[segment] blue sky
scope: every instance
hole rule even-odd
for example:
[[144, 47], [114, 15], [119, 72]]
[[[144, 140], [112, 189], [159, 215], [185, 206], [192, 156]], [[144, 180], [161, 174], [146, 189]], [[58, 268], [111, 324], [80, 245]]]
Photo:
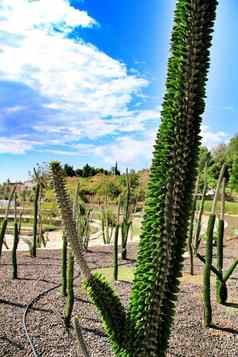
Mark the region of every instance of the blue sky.
[[[105, 0], [41, 0], [37, 1], [17, 0], [1, 0], [0, 11], [0, 181], [8, 179], [14, 180], [27, 178], [28, 172], [38, 162], [44, 162], [55, 159], [80, 167], [86, 163], [110, 168], [117, 159], [121, 168], [130, 167], [141, 168], [149, 166], [154, 137], [160, 121], [160, 110], [163, 96], [170, 37], [175, 0], [123, 0], [119, 1]], [[238, 4], [236, 0], [223, 1], [219, 3], [207, 94], [207, 105], [202, 128], [203, 142], [211, 148], [219, 143], [228, 141], [237, 131], [237, 97], [238, 69], [237, 65], [238, 45], [235, 36], [238, 32]]]

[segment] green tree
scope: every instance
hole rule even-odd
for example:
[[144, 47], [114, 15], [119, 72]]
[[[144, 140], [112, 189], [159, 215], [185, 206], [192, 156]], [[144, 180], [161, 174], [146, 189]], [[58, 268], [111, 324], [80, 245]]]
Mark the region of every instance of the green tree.
[[237, 156], [233, 161], [232, 167], [230, 171], [229, 185], [231, 189], [232, 190], [238, 192], [238, 154]]

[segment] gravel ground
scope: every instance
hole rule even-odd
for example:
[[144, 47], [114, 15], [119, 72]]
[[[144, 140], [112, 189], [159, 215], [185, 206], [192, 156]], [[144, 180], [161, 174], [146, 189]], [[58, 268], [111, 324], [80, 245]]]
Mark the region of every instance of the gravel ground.
[[[200, 263], [196, 260], [196, 276], [192, 279], [187, 273], [189, 269], [186, 259], [184, 270], [184, 275], [178, 300], [176, 317], [170, 340], [170, 346], [167, 356], [208, 357], [238, 357], [238, 271], [229, 282], [229, 295], [230, 307], [213, 304], [213, 319], [215, 324], [214, 328], [206, 329], [202, 328], [202, 310], [201, 295], [202, 291], [199, 277], [202, 267]], [[54, 286], [60, 281], [60, 251], [39, 251], [38, 257], [34, 259], [28, 257], [26, 253], [19, 253], [18, 258], [19, 279], [15, 281], [10, 280], [11, 269], [9, 252], [4, 252], [0, 267], [0, 357], [19, 357], [32, 356], [32, 352], [24, 334], [22, 326], [22, 319], [25, 307], [35, 297], [44, 290]], [[67, 356], [81, 356], [77, 351], [77, 345], [73, 336], [65, 330], [62, 317], [64, 301], [60, 293], [60, 289], [56, 289], [42, 298], [34, 304], [27, 317], [27, 326], [37, 348], [39, 355], [48, 357]], [[89, 303], [78, 278], [75, 282], [75, 291], [76, 299], [73, 314], [79, 316], [83, 330], [84, 336], [88, 344], [92, 357], [106, 357], [113, 356], [102, 329], [101, 324], [96, 314], [94, 306]], [[111, 266], [111, 247], [98, 247], [91, 250], [86, 256], [91, 268]], [[115, 287], [126, 305], [132, 284], [125, 282], [117, 282]], [[225, 253], [226, 259], [225, 263], [226, 267], [238, 251], [238, 241], [230, 241]], [[136, 253], [136, 246], [130, 244], [128, 265], [133, 265]]]

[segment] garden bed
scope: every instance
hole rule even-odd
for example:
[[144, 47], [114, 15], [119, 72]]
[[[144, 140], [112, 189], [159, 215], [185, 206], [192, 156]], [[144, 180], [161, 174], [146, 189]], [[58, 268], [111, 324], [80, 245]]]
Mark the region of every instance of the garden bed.
[[[200, 262], [196, 261], [196, 274], [193, 278], [187, 273], [189, 269], [186, 259], [184, 270], [184, 274], [181, 280], [181, 289], [178, 300], [176, 317], [171, 337], [168, 356], [183, 356], [194, 357], [203, 356], [230, 357], [238, 355], [238, 291], [237, 287], [238, 277], [237, 271], [229, 282], [229, 296], [230, 307], [213, 304], [215, 328], [206, 329], [202, 328], [201, 271], [202, 267]], [[32, 356], [30, 346], [26, 339], [22, 326], [22, 317], [27, 304], [42, 291], [56, 285], [60, 278], [60, 251], [39, 251], [37, 259], [33, 259], [23, 252], [19, 253], [18, 261], [19, 265], [19, 279], [13, 282], [10, 278], [11, 273], [10, 256], [9, 252], [4, 252], [1, 262], [0, 271], [0, 357], [19, 357]], [[27, 327], [39, 354], [43, 356], [78, 356], [74, 337], [65, 330], [62, 316], [64, 300], [61, 296], [60, 289], [56, 289], [42, 298], [34, 304], [27, 317]], [[106, 357], [113, 356], [99, 320], [93, 305], [89, 303], [84, 291], [81, 287], [80, 279], [75, 280], [75, 295], [76, 299], [73, 314], [80, 317], [84, 335], [89, 347], [92, 357]], [[103, 268], [104, 273], [110, 277], [111, 247], [99, 247], [86, 254], [91, 268]], [[114, 285], [126, 305], [131, 287], [130, 279], [132, 275], [128, 273], [128, 281], [120, 281]], [[130, 245], [129, 254], [130, 260], [121, 269], [123, 280], [126, 280], [126, 271], [132, 270], [136, 253], [136, 245]], [[229, 258], [225, 260], [226, 266], [238, 250], [237, 242], [233, 241], [226, 246], [225, 255]]]

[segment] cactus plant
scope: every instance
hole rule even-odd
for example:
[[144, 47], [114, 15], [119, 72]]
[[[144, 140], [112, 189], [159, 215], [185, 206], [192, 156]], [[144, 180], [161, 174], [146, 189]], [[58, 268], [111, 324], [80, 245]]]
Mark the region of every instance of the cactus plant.
[[8, 246], [4, 239], [5, 237], [6, 232], [7, 228], [8, 221], [8, 217], [11, 203], [15, 194], [16, 188], [16, 186], [15, 185], [9, 195], [7, 208], [6, 209], [5, 217], [1, 225], [0, 234], [0, 258], [2, 254], [2, 249], [3, 243], [8, 250]]
[[113, 258], [113, 276], [115, 281], [119, 280], [118, 279], [118, 239], [120, 226], [121, 225], [117, 224], [115, 230], [114, 241]]
[[36, 257], [37, 241], [37, 237], [38, 219], [38, 208], [40, 193], [40, 184], [38, 180], [35, 188], [34, 203], [34, 210], [33, 227], [33, 237], [32, 252], [32, 256], [35, 257]]
[[64, 308], [64, 319], [65, 325], [68, 329], [70, 326], [71, 316], [72, 314], [74, 302], [73, 280], [74, 270], [74, 257], [71, 250], [70, 249], [69, 254], [67, 268], [67, 297], [66, 302]]
[[190, 274], [193, 275], [194, 275], [194, 261], [193, 242], [194, 224], [196, 211], [197, 203], [197, 197], [199, 189], [199, 178], [198, 176], [196, 183], [196, 187], [194, 193], [192, 208], [192, 212], [191, 214], [189, 231], [187, 248], [189, 253], [190, 261]]
[[218, 225], [217, 242], [217, 270], [221, 274], [216, 276], [216, 298], [217, 302], [221, 304], [225, 304], [227, 300], [228, 296], [227, 282], [230, 277], [236, 268], [238, 264], [238, 258], [234, 260], [234, 261], [228, 269], [226, 273], [224, 275], [223, 270], [223, 261], [224, 239], [224, 226], [225, 204], [225, 195], [226, 179], [224, 176], [222, 184], [221, 203], [221, 213]]
[[124, 261], [127, 257], [127, 244], [129, 232], [132, 222], [130, 215], [130, 205], [131, 193], [130, 180], [128, 172], [128, 168], [126, 171], [126, 192], [123, 216], [123, 220], [121, 224], [121, 234], [122, 242], [121, 247], [122, 251], [121, 253], [121, 257]]
[[200, 139], [199, 134], [202, 114], [204, 110], [205, 85], [209, 64], [209, 49], [211, 42], [217, 2], [213, 0], [178, 0], [175, 15], [175, 22], [172, 38], [172, 53], [169, 63], [166, 95], [164, 99], [160, 130], [156, 140], [145, 207], [145, 214], [139, 248], [137, 263], [128, 312], [127, 314], [119, 299], [102, 276], [90, 272], [85, 261], [80, 259], [82, 253], [75, 241], [75, 224], [72, 218], [72, 209], [64, 186], [62, 170], [57, 162], [51, 163], [52, 178], [61, 212], [70, 242], [80, 267], [86, 279], [85, 285], [90, 296], [102, 316], [105, 330], [110, 339], [115, 354], [119, 357], [164, 357], [165, 355], [174, 314], [175, 302], [179, 284], [178, 278], [181, 274], [182, 266], [182, 260], [186, 239], [193, 187], [196, 174], [196, 166]]
[[67, 239], [65, 232], [64, 231], [62, 238], [62, 243], [61, 262], [61, 280], [62, 282], [61, 287], [61, 291], [63, 296], [67, 296], [67, 249], [68, 251], [67, 246], [68, 246]]
[[13, 240], [12, 257], [12, 279], [17, 279], [17, 249], [19, 241], [19, 236], [18, 225], [16, 221], [14, 224], [14, 235]]

